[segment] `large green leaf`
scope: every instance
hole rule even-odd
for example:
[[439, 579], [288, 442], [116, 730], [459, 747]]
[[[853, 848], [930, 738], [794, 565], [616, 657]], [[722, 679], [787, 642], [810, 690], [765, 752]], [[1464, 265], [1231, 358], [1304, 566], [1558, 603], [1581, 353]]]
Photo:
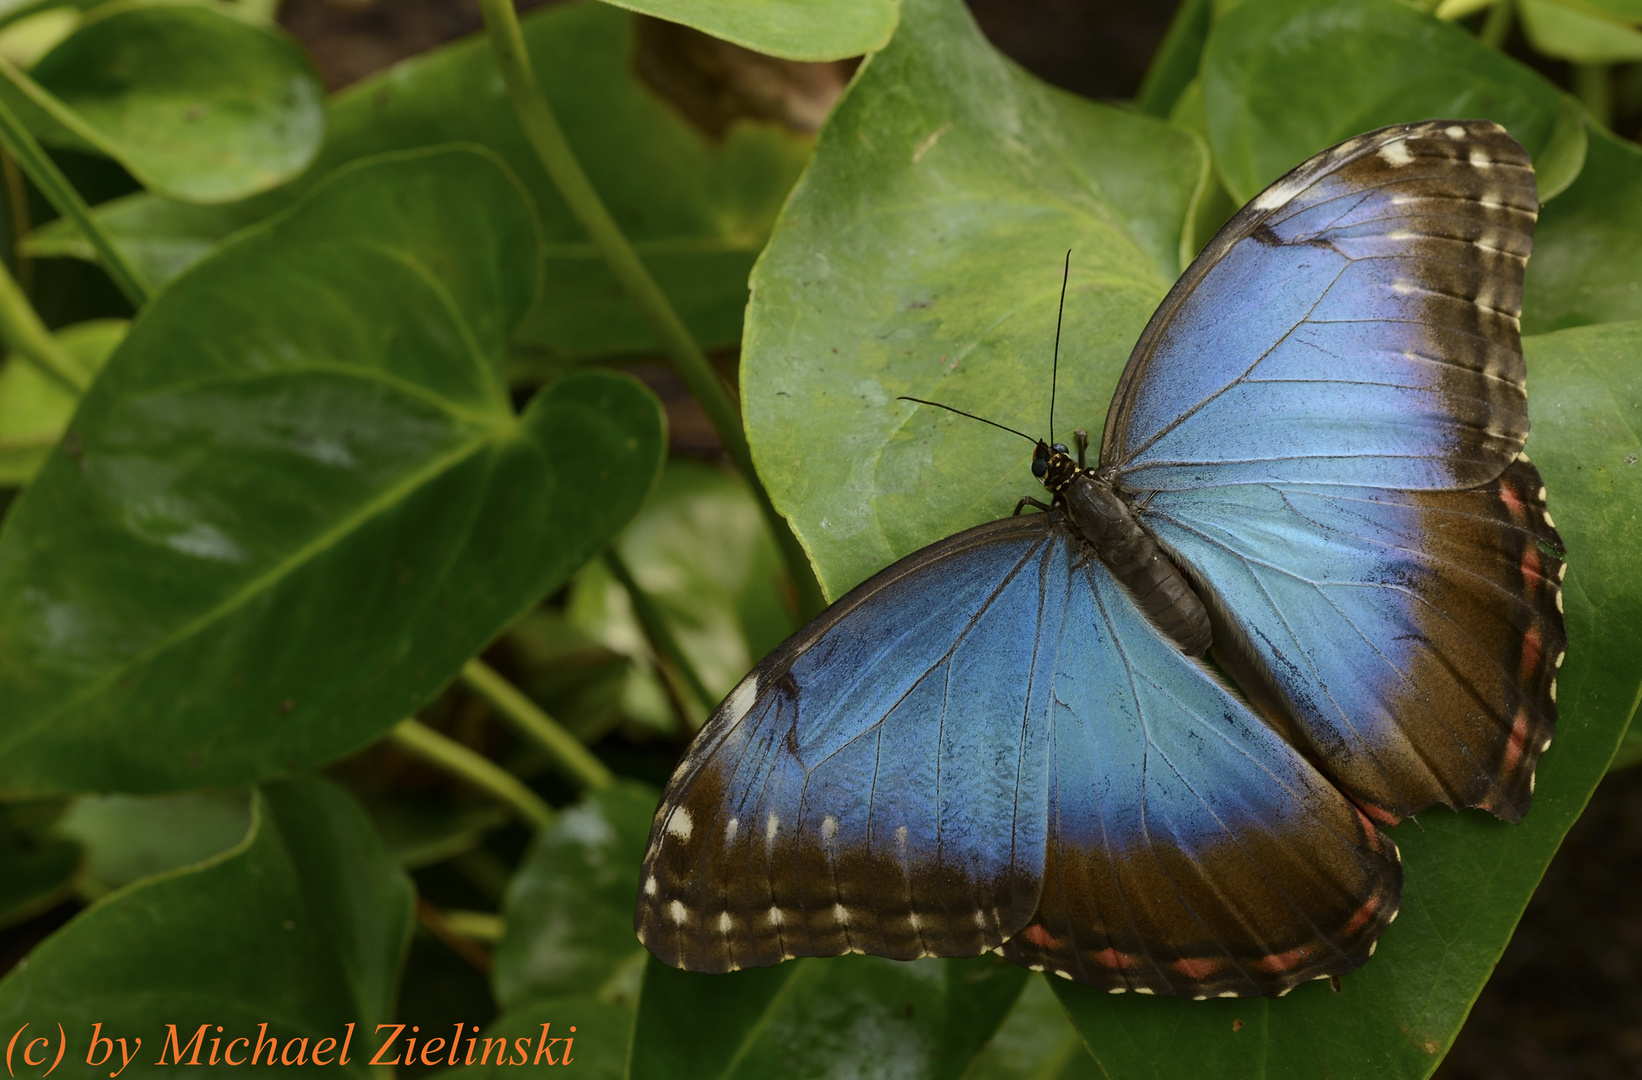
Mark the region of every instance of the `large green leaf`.
[[[0, 485], [24, 485], [33, 477], [61, 437], [78, 401], [76, 394], [31, 364], [12, 355], [0, 369]], [[127, 323], [123, 320], [106, 319], [80, 323], [55, 333], [61, 346], [88, 372], [96, 372], [125, 334]]]
[[1423, 1078], [1434, 1070], [1489, 976], [1550, 859], [1599, 780], [1642, 694], [1642, 679], [1632, 659], [1642, 653], [1642, 471], [1633, 464], [1642, 447], [1642, 323], [1567, 331], [1527, 340], [1534, 429], [1528, 446], [1546, 481], [1554, 516], [1570, 553], [1565, 592], [1570, 647], [1559, 681], [1559, 720], [1555, 744], [1540, 762], [1534, 806], [1521, 824], [1507, 825], [1479, 811], [1455, 813], [1439, 808], [1392, 830], [1406, 868], [1402, 910], [1368, 965], [1344, 978], [1338, 995], [1325, 983], [1307, 984], [1283, 1000], [1183, 1001], [1101, 994], [1057, 981], [1056, 990], [1109, 1078], [1120, 1080], [1193, 1074], [1233, 1077]]
[[1198, 139], [1161, 122], [1083, 101], [1041, 84], [994, 51], [956, 0], [911, 0], [903, 5], [903, 27], [886, 50], [869, 58], [821, 135], [814, 158], [755, 272], [741, 377], [749, 436], [761, 478], [808, 550], [829, 595], [835, 596], [889, 561], [963, 527], [1008, 513], [1029, 478], [1030, 444], [969, 420], [894, 400], [899, 395], [932, 398], [1032, 434], [1047, 434], [1051, 363], [1063, 258], [1071, 248], [1056, 431], [1096, 426], [1134, 339], [1180, 267], [1184, 225], [1206, 178], [1206, 159]]
[[981, 1054], [976, 1057], [964, 1075], [964, 1080], [1105, 1080], [1049, 985], [1049, 976], [1029, 978], [1015, 1005]]
[[[525, 39], [538, 77], [594, 186], [696, 337], [705, 346], [729, 345], [739, 340], [748, 273], [808, 152], [811, 140], [768, 122], [742, 121], [715, 141], [643, 85], [633, 73], [633, 17], [600, 3], [558, 5], [523, 21]], [[516, 333], [524, 343], [570, 356], [629, 354], [654, 348], [652, 335], [558, 195], [523, 136], [484, 37], [479, 36], [404, 62], [337, 95], [329, 109], [329, 136], [317, 161], [296, 184], [256, 199], [220, 207], [191, 206], [143, 194], [100, 206], [97, 216], [140, 269], [156, 284], [175, 275], [233, 230], [262, 219], [289, 202], [305, 186], [359, 156], [457, 141], [482, 143], [501, 155], [530, 192], [543, 226], [543, 298]], [[90, 250], [73, 231], [59, 223], [34, 234], [32, 252], [90, 257]]]
[[608, 372], [586, 372], [550, 386], [516, 417], [497, 373], [505, 338], [534, 296], [535, 230], [527, 201], [491, 155], [450, 149], [374, 159], [339, 174], [289, 213], [239, 238], [169, 287], [143, 314], [83, 402], [64, 443], [8, 515], [0, 545], [0, 784], [11, 792], [86, 790], [158, 791], [255, 780], [338, 756], [368, 741], [429, 699], [480, 646], [597, 552], [637, 509], [657, 477], [665, 442], [660, 404], [637, 382]]
[[115, 3], [97, 8], [76, 31], [39, 60], [19, 86], [0, 79], [0, 93], [50, 145], [98, 151], [115, 159], [151, 191], [186, 201], [211, 203], [246, 198], [300, 174], [317, 152], [324, 135], [323, 89], [308, 57], [296, 43], [275, 30], [256, 26], [211, 6]]
[[249, 829], [249, 806], [245, 792], [229, 794], [192, 793], [153, 797], [114, 795], [84, 796], [73, 801], [53, 831], [78, 842], [87, 852], [86, 878], [79, 887], [81, 895], [94, 898], [143, 878], [202, 862], [241, 843]]
[[639, 872], [659, 794], [647, 786], [628, 782], [589, 795], [582, 803], [564, 810], [553, 827], [539, 834], [509, 886], [505, 905], [506, 931], [494, 954], [493, 987], [497, 1002], [510, 1010], [530, 1000], [574, 993], [595, 994], [604, 989], [620, 967], [642, 951], [633, 931], [633, 915], [639, 887]]
[[[102, 1038], [127, 1039], [135, 1075], [193, 1075], [188, 1066], [157, 1068], [155, 1061], [172, 1062], [166, 1025], [175, 1025], [179, 1049], [201, 1031], [199, 1064], [206, 1065], [216, 1037], [242, 1063], [249, 1055], [247, 1044], [226, 1045], [242, 1036], [254, 1044], [263, 1023], [283, 1054], [300, 1043], [304, 1056], [318, 1051], [336, 1065], [341, 1041], [354, 1029], [346, 1075], [369, 1076], [364, 1050], [378, 1023], [389, 1019], [402, 960], [412, 926], [413, 886], [382, 850], [363, 813], [339, 787], [317, 779], [302, 779], [269, 786], [253, 800], [253, 828], [243, 844], [206, 864], [142, 882], [96, 903], [39, 946], [0, 985], [0, 1024], [10, 1033], [26, 1022], [53, 1035], [61, 1023], [71, 1043], [61, 1076], [105, 1076], [121, 1069], [122, 1050], [117, 1044], [91, 1045], [95, 1024]], [[287, 1070], [244, 1067], [233, 1075], [282, 1075]]]
[[1239, 5], [1215, 23], [1202, 61], [1203, 97], [1216, 166], [1238, 204], [1246, 201], [1301, 160], [1346, 138], [1388, 124], [1439, 117], [1490, 118], [1504, 125], [1536, 158], [1542, 200], [1568, 186], [1584, 157], [1584, 129], [1577, 116], [1565, 109], [1557, 89], [1528, 68], [1487, 47], [1461, 29], [1394, 0], [1253, 0]]
[[1019, 995], [1029, 973], [991, 955], [965, 960], [926, 959], [905, 963], [865, 956], [802, 960], [726, 975], [706, 975], [675, 970], [650, 958], [633, 1038], [630, 1077], [660, 1080], [760, 1080], [770, 1077], [804, 1080], [857, 1076], [884, 1076], [907, 1080], [957, 1080], [997, 1029]]
[[1593, 128], [1586, 166], [1576, 181], [1561, 197], [1542, 208], [1527, 272], [1522, 321], [1525, 332], [1536, 333], [1592, 323], [1642, 318], [1642, 149], [1601, 130]]
[[799, 60], [819, 61], [852, 57], [883, 48], [896, 28], [897, 0], [614, 0], [619, 6], [691, 26], [714, 36], [766, 54]]

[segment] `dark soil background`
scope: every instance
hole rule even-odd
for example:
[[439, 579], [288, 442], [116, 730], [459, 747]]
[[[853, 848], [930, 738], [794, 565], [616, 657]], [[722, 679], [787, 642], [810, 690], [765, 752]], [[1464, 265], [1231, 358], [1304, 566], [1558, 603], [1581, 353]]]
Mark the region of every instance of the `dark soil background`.
[[[1492, 1080], [1642, 1077], [1642, 767], [1614, 774], [1604, 781], [1552, 864], [1494, 974], [1437, 1076], [1441, 1080]], [[1050, 83], [1097, 100], [1133, 98], [1177, 4], [1144, 0], [970, 0], [970, 7], [985, 33], [1001, 50]], [[476, 0], [285, 0], [281, 22], [305, 44], [332, 89], [442, 42], [483, 28]], [[1642, 134], [1642, 94], [1631, 92], [1639, 81], [1636, 71], [1619, 74], [1615, 128], [1630, 138]], [[1516, 31], [1507, 49], [1566, 88], [1568, 65], [1534, 56]], [[677, 429], [695, 411], [679, 386], [659, 385]], [[706, 423], [695, 423], [692, 443], [712, 436]], [[658, 370], [648, 382], [670, 383]], [[704, 446], [675, 447], [700, 454]]]

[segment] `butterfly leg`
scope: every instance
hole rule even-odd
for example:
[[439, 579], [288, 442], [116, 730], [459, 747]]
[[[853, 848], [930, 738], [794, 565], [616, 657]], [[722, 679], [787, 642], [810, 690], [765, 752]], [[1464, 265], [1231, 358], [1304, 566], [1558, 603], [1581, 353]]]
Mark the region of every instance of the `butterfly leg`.
[[1074, 433], [1078, 454], [1078, 464], [1080, 468], [1086, 468], [1086, 454], [1089, 442], [1089, 437], [1087, 431], [1078, 428]]
[[1013, 512], [1014, 515], [1018, 515], [1024, 507], [1029, 505], [1041, 511], [1050, 511], [1053, 507], [1030, 496], [1020, 498]]

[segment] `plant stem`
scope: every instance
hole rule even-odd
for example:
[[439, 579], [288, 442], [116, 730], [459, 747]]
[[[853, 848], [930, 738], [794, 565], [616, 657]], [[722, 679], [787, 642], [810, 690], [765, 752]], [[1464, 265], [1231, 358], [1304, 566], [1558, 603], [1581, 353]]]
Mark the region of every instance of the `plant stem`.
[[604, 559], [611, 572], [627, 593], [635, 614], [656, 652], [676, 670], [700, 706], [710, 711], [718, 700], [707, 688], [681, 648], [656, 603], [638, 584], [615, 547], [611, 546], [604, 551]]
[[738, 410], [721, 380], [660, 288], [618, 226], [579, 163], [533, 73], [512, 0], [480, 0], [489, 38], [518, 120], [549, 177], [671, 359], [688, 388], [707, 413], [728, 453], [754, 491], [786, 561], [806, 617], [818, 613], [825, 604], [820, 587], [801, 545], [758, 481]]
[[1572, 67], [1572, 85], [1575, 93], [1592, 117], [1605, 127], [1611, 127], [1613, 119], [1613, 91], [1610, 65], [1602, 63], [1574, 63]]
[[1498, 50], [1503, 48], [1512, 26], [1514, 11], [1514, 0], [1497, 0], [1489, 10], [1478, 36], [1481, 42], [1491, 48]]
[[513, 728], [547, 752], [563, 774], [581, 787], [595, 789], [607, 787], [614, 783], [614, 774], [573, 735], [554, 720], [534, 702], [481, 660], [474, 658], [464, 665], [460, 675], [461, 681], [496, 709]]
[[33, 286], [33, 258], [24, 252], [23, 241], [31, 229], [27, 190], [23, 176], [13, 156], [0, 148], [0, 174], [3, 178], [13, 240], [12, 251], [18, 282], [25, 295], [31, 295]]
[[555, 816], [553, 809], [518, 778], [469, 748], [412, 719], [405, 719], [392, 729], [388, 737], [404, 750], [461, 778], [512, 806], [524, 819], [537, 829], [545, 829], [553, 823]]
[[[106, 232], [92, 215], [89, 207], [23, 124], [4, 102], [0, 100], [0, 142], [46, 198], [63, 216], [73, 222], [101, 259], [104, 268], [134, 308], [141, 309], [149, 298], [150, 292], [147, 283], [116, 247]], [[0, 59], [0, 75], [21, 89], [23, 78], [9, 62]]]
[[0, 259], [0, 340], [18, 357], [31, 363], [46, 375], [62, 385], [77, 397], [91, 384], [92, 376], [57, 340], [43, 324], [13, 275]]

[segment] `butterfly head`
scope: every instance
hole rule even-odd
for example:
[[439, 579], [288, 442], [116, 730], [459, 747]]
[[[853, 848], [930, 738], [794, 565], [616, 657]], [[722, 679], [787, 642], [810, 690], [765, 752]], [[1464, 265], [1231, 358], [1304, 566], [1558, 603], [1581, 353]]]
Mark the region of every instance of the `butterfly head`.
[[1066, 445], [1060, 443], [1048, 444], [1040, 440], [1037, 444], [1031, 468], [1034, 476], [1050, 491], [1058, 493], [1069, 484], [1080, 469]]

